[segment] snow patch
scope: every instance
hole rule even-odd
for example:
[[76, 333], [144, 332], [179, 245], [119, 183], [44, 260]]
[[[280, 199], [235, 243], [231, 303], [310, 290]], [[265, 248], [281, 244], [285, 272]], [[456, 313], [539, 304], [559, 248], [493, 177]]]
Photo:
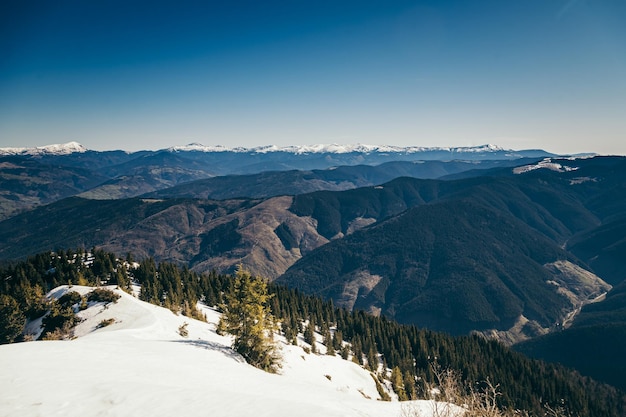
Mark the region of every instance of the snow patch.
[[551, 158], [545, 158], [545, 159], [535, 164], [527, 165], [513, 168], [513, 173], [518, 175], [533, 171], [539, 169], [547, 169], [558, 172], [566, 172], [575, 171], [579, 169], [578, 167], [572, 167], [553, 162]]

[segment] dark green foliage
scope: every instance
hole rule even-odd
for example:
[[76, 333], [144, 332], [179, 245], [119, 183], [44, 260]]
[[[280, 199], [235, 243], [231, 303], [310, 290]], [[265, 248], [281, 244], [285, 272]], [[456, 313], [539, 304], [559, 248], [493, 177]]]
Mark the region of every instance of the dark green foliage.
[[381, 401], [391, 401], [391, 398], [387, 392], [385, 391], [380, 382], [372, 372], [371, 376], [375, 382], [376, 388], [379, 395]]
[[[615, 283], [624, 277], [624, 213], [626, 209], [626, 158], [595, 158], [589, 160], [555, 161], [573, 169], [562, 172], [540, 169], [520, 175], [512, 175], [511, 170], [493, 171], [492, 175], [453, 181], [424, 181], [402, 178], [379, 187], [354, 190], [347, 192], [320, 192], [295, 197], [291, 210], [300, 215], [313, 216], [321, 226], [320, 232], [330, 238], [346, 232], [352, 221], [359, 217], [369, 217], [378, 221], [386, 215], [394, 217], [317, 249], [293, 265], [278, 281], [310, 293], [332, 299], [349, 308], [378, 309], [399, 321], [460, 334], [487, 328], [508, 329], [520, 314], [549, 327], [559, 320], [567, 301], [546, 284], [550, 276], [543, 266], [547, 262], [566, 259], [583, 266], [575, 257], [559, 247], [570, 238], [572, 251], [590, 264], [600, 275]], [[345, 301], [344, 288], [356, 278], [370, 275], [383, 278], [370, 292], [363, 291], [353, 304]], [[416, 205], [422, 205], [397, 216], [400, 211]]]
[[15, 341], [19, 337], [23, 330], [26, 321], [26, 317], [20, 309], [17, 301], [11, 296], [4, 294], [0, 294], [0, 344], [11, 343]]
[[298, 242], [294, 237], [289, 227], [286, 223], [281, 223], [274, 231], [275, 233], [281, 241], [286, 250], [290, 250], [298, 246]]
[[415, 377], [412, 373], [407, 370], [406, 369], [403, 376], [404, 390], [406, 395], [409, 400], [413, 400], [417, 399], [416, 384]]
[[[181, 210], [204, 213], [208, 217], [217, 217], [258, 204], [258, 200], [236, 200], [220, 202], [187, 200], [182, 199], [160, 200], [150, 200], [138, 198], [111, 200], [94, 200], [72, 197], [30, 211], [0, 222], [0, 260], [22, 259], [33, 253], [54, 250], [58, 248], [103, 246], [116, 247], [119, 253], [126, 253], [130, 251], [145, 257], [157, 249], [152, 243], [153, 238], [158, 244], [161, 232], [180, 220]], [[137, 228], [143, 232], [127, 240], [119, 238]], [[215, 249], [210, 240], [206, 241], [209, 250]], [[232, 242], [230, 238], [220, 244]]]
[[[299, 195], [320, 190], [345, 190], [354, 188], [381, 184], [399, 177], [434, 178], [471, 169], [484, 169], [500, 166], [514, 166], [523, 162], [519, 160], [513, 161], [471, 161], [422, 161], [418, 164], [406, 161], [393, 161], [375, 165], [340, 166], [330, 169], [276, 171], [268, 171], [247, 175], [235, 175], [221, 176], [193, 181], [148, 194], [148, 196], [156, 198], [207, 198], [220, 200], [245, 197], [252, 198], [264, 198], [281, 195]], [[303, 169], [301, 163], [297, 163], [298, 169]]]
[[104, 181], [106, 177], [89, 169], [47, 163], [38, 158], [27, 158], [19, 156], [0, 156], [0, 188], [4, 191], [0, 197], [0, 221], [20, 212], [30, 210], [33, 206], [47, 204], [54, 201], [74, 195], [93, 187]]
[[244, 357], [247, 362], [254, 366], [269, 372], [275, 372], [280, 365], [279, 360], [273, 340], [274, 322], [267, 304], [271, 296], [267, 293], [267, 284], [260, 278], [252, 276], [240, 266], [237, 272], [232, 285], [225, 295], [225, 302], [222, 307], [223, 312], [218, 325], [219, 331], [234, 335], [233, 348]]
[[58, 302], [62, 308], [72, 307], [76, 304], [81, 303], [81, 302], [83, 298], [82, 297], [78, 292], [74, 291], [68, 291], [62, 296], [58, 299]]
[[581, 374], [589, 376], [612, 385], [626, 391], [626, 362], [623, 357], [626, 344], [626, 323], [621, 323], [581, 327], [575, 327], [556, 333], [551, 334], [516, 345], [515, 349], [531, 357], [553, 362], [558, 362], [578, 370]]
[[[16, 258], [29, 253], [33, 253], [54, 249], [58, 247], [89, 247], [102, 243], [104, 239], [116, 237], [126, 226], [149, 216], [157, 210], [162, 210], [167, 206], [176, 204], [176, 200], [163, 203], [147, 203], [140, 199], [118, 200], [89, 200], [73, 197], [46, 206], [37, 208], [32, 211], [2, 222], [0, 229], [0, 240], [6, 243], [0, 250], [0, 258]], [[36, 233], [37, 238], [33, 238], [23, 241], [19, 239], [26, 229], [29, 229]], [[23, 232], [15, 234], [16, 228]]]
[[626, 391], [626, 359], [623, 352], [626, 347], [626, 280], [610, 291], [603, 302], [590, 304], [584, 307], [570, 328], [524, 342], [514, 346], [515, 349], [532, 357], [554, 362], [558, 362], [576, 369], [584, 375], [608, 383]]
[[[545, 404], [556, 406], [564, 403], [581, 416], [621, 416], [626, 409], [626, 399], [623, 394], [608, 386], [599, 384], [563, 367], [529, 359], [494, 341], [488, 341], [478, 336], [452, 337], [448, 335], [399, 324], [382, 317], [377, 318], [360, 311], [349, 312], [333, 307], [332, 303], [315, 297], [305, 296], [294, 290], [270, 284], [270, 292], [274, 294], [272, 305], [274, 315], [283, 321], [291, 321], [294, 316], [300, 321], [312, 320], [321, 326], [336, 327], [335, 334], [351, 344], [352, 354], [356, 362], [363, 364], [364, 353], [375, 352], [381, 355], [388, 368], [397, 368], [396, 385], [406, 398], [413, 399], [424, 390], [425, 384], [436, 381], [430, 365], [435, 361], [445, 368], [458, 369], [464, 381], [484, 381], [488, 379], [495, 384], [499, 384], [502, 392], [498, 399], [500, 406], [505, 407], [530, 410], [538, 415], [543, 415]], [[341, 350], [342, 358], [348, 359], [349, 349], [346, 344]]]
[[[626, 217], [618, 217], [598, 227], [586, 232], [579, 234], [568, 242], [568, 249], [583, 260], [592, 267], [594, 271], [613, 286], [625, 280], [626, 260], [626, 222]], [[626, 188], [621, 192], [626, 193]]]
[[490, 328], [508, 329], [521, 314], [548, 327], [559, 319], [562, 309], [569, 302], [546, 283], [552, 277], [544, 267], [545, 263], [568, 258], [567, 254], [551, 241], [509, 215], [498, 212], [484, 205], [470, 201], [455, 201], [446, 203], [430, 204], [411, 209], [401, 215], [323, 246], [293, 265], [277, 282], [340, 302], [345, 299], [343, 287], [361, 273], [383, 277], [371, 292], [358, 295], [353, 308], [368, 309], [372, 306], [382, 309], [382, 313], [403, 323], [417, 323], [425, 327], [463, 335], [472, 330]]
[[607, 293], [605, 300], [601, 302], [589, 304], [583, 307], [580, 313], [576, 318], [572, 327], [582, 327], [598, 325], [615, 324], [621, 323], [626, 325], [626, 280], [615, 286]]
[[20, 284], [14, 287], [9, 287], [9, 292], [15, 297], [19, 304], [21, 309], [28, 319], [34, 319], [42, 316], [48, 311], [48, 302], [44, 296], [44, 292], [41, 286], [36, 284], [31, 286], [30, 282], [24, 279], [25, 280], [21, 280]]
[[237, 229], [239, 225], [239, 219], [235, 219], [229, 222], [219, 225], [205, 233], [201, 236], [202, 240], [200, 244], [200, 248], [198, 253], [194, 258], [190, 260], [190, 266], [209, 257], [216, 256], [233, 249], [240, 243], [242, 238]]
[[60, 285], [74, 284], [83, 285], [114, 284], [116, 275], [125, 274], [123, 278], [124, 282], [131, 282], [122, 261], [116, 259], [114, 255], [98, 249], [87, 252], [83, 249], [76, 250], [60, 250], [33, 255], [22, 262], [18, 262], [5, 268], [0, 271], [6, 277], [3, 284], [4, 288], [0, 287], [0, 291], [20, 293], [18, 301], [27, 306], [30, 311], [29, 316], [35, 318], [44, 293]]
[[68, 306], [64, 307], [56, 300], [52, 300], [50, 303], [50, 312], [42, 321], [43, 330], [40, 339], [46, 340], [51, 339], [55, 340], [69, 337], [71, 331], [75, 324], [78, 323], [78, 318], [75, 316], [73, 308]]
[[332, 336], [327, 324], [325, 322], [325, 324], [322, 328], [323, 343], [326, 347], [326, 354], [330, 356], [334, 356], [335, 354], [335, 346], [334, 348], [335, 343]]
[[315, 325], [313, 321], [311, 321], [306, 327], [303, 336], [305, 343], [307, 343], [311, 345], [311, 349], [314, 354], [316, 351]]
[[102, 288], [96, 288], [88, 294], [87, 300], [91, 302], [106, 302], [104, 303], [116, 302], [121, 296], [110, 290]]
[[402, 372], [398, 366], [397, 366], [392, 369], [391, 378], [391, 382], [393, 390], [397, 394], [400, 401], [405, 401], [409, 399], [409, 398], [406, 392], [403, 379]]
[[134, 272], [134, 277], [141, 286], [139, 298], [150, 303], [166, 307], [176, 313], [180, 312], [184, 315], [201, 320], [205, 320], [195, 306], [200, 298], [204, 298], [207, 305], [215, 306], [220, 301], [222, 288], [216, 289], [211, 283], [209, 277], [216, 274], [201, 276], [185, 268], [180, 268], [173, 264], [164, 262], [160, 263], [157, 268], [154, 259], [149, 258], [142, 261], [139, 266]]
[[130, 282], [127, 272], [120, 261], [116, 260], [113, 254], [94, 249], [89, 253], [82, 249], [77, 250], [61, 250], [33, 255], [24, 261], [15, 263], [0, 269], [0, 277], [4, 278], [0, 286], [0, 294], [8, 294], [18, 302], [19, 312], [29, 319], [36, 319], [49, 312], [44, 321], [44, 331], [41, 337], [55, 339], [67, 337], [75, 323], [74, 308], [79, 303], [78, 308], [82, 308], [84, 303], [78, 292], [71, 291], [62, 296], [59, 301], [50, 302], [46, 299], [44, 294], [55, 287], [68, 284], [95, 285], [99, 283], [115, 282], [111, 277], [122, 275], [125, 281]]

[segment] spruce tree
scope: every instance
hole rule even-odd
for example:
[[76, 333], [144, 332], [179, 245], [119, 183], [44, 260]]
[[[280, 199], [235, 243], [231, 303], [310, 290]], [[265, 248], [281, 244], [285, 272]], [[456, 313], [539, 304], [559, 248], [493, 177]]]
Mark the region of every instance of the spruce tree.
[[0, 294], [0, 344], [11, 343], [19, 336], [24, 328], [26, 318], [20, 309], [18, 302], [12, 297], [8, 295]]
[[308, 325], [305, 328], [303, 337], [305, 342], [311, 345], [311, 352], [316, 353], [317, 353], [316, 345], [315, 330], [315, 323], [312, 318], [311, 318]]
[[258, 277], [254, 277], [240, 266], [237, 271], [233, 284], [224, 296], [225, 302], [222, 306], [223, 313], [217, 328], [234, 336], [233, 348], [244, 357], [247, 362], [256, 367], [269, 372], [275, 372], [280, 365], [273, 338], [273, 332], [275, 328], [274, 322], [268, 306], [268, 302], [270, 298], [265, 281]]
[[397, 366], [392, 369], [391, 379], [392, 387], [394, 391], [398, 396], [399, 401], [405, 401], [409, 399], [406, 392], [402, 374], [401, 370]]
[[327, 349], [326, 354], [331, 356], [335, 356], [335, 351], [334, 347], [333, 338], [330, 331], [327, 326], [326, 326], [324, 330], [324, 340], [323, 342]]

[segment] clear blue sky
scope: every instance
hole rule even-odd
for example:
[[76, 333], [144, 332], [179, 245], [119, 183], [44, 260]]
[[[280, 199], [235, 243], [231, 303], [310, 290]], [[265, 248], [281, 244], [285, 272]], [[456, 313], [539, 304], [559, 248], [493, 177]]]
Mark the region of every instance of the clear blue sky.
[[0, 5], [0, 147], [31, 146], [77, 141], [92, 149], [157, 149], [194, 142], [210, 145], [244, 146], [328, 143], [353, 143], [432, 146], [465, 146], [492, 143], [509, 148], [540, 148], [559, 153], [589, 152], [626, 154], [626, 0], [620, 0], [314, 1], [135, 1], [129, 0], [33, 1], [7, 0]]

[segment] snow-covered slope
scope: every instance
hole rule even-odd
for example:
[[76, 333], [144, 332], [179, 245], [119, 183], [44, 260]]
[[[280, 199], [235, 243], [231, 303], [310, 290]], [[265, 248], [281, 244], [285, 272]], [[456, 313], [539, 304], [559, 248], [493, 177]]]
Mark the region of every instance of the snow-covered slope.
[[[420, 410], [423, 417], [431, 415], [431, 402], [414, 401], [408, 409], [406, 403], [380, 401], [374, 382], [369, 373], [352, 362], [324, 355], [306, 354], [301, 347], [292, 346], [279, 339], [283, 358], [283, 367], [280, 374], [268, 374], [245, 363], [242, 358], [230, 349], [230, 338], [217, 335], [214, 329], [219, 316], [215, 311], [204, 307], [208, 323], [176, 315], [166, 309], [145, 303], [116, 289], [122, 297], [114, 304], [96, 304], [78, 314], [85, 319], [75, 329], [75, 339], [70, 341], [37, 341], [0, 346], [0, 416], [129, 416], [136, 415], [163, 416], [190, 415], [291, 417], [296, 416], [400, 416], [405, 409]], [[56, 298], [68, 291], [68, 287], [60, 287], [52, 292]], [[187, 322], [188, 337], [181, 337], [178, 328]], [[98, 329], [98, 324], [107, 319], [115, 319], [114, 324]], [[92, 288], [73, 286], [71, 290], [86, 293]]]
[[[533, 171], [539, 169], [547, 169], [558, 172], [565, 172], [574, 171], [578, 170], [578, 167], [573, 167], [569, 166], [556, 162], [551, 158], [546, 158], [534, 164], [526, 165], [513, 168], [513, 174], [522, 174]], [[569, 161], [576, 160], [575, 159], [568, 159]]]

